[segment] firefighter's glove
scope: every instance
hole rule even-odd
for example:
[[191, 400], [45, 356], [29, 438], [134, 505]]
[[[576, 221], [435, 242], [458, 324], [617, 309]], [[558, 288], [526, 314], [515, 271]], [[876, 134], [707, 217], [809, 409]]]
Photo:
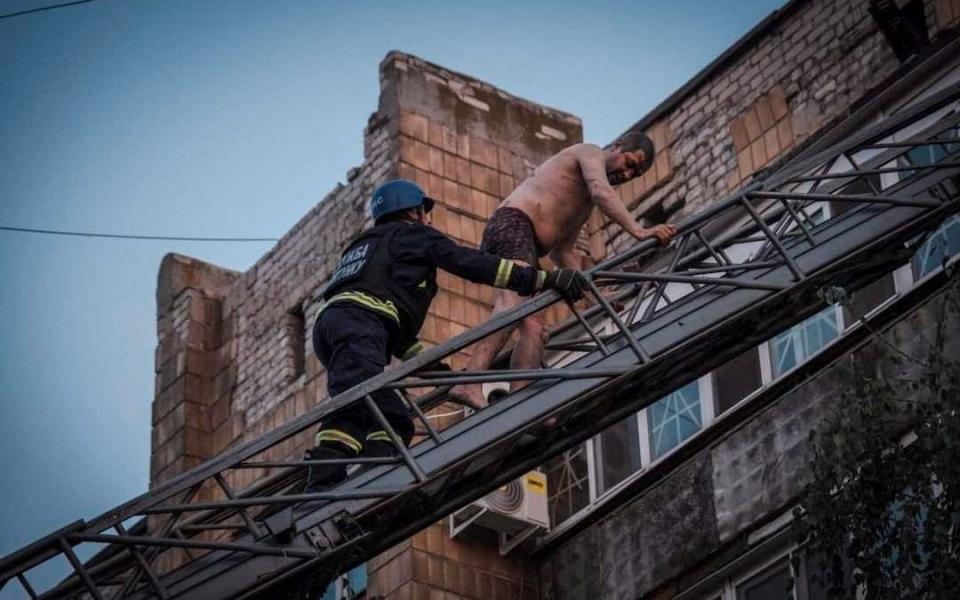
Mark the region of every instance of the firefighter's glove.
[[553, 289], [559, 292], [566, 301], [575, 302], [584, 296], [584, 290], [587, 286], [587, 280], [583, 273], [577, 270], [571, 269], [559, 269], [546, 273], [543, 286], [544, 289]]

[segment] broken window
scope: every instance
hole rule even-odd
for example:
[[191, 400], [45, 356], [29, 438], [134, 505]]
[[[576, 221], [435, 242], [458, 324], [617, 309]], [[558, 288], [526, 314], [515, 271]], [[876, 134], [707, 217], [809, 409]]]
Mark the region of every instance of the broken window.
[[716, 413], [721, 414], [762, 386], [762, 381], [758, 348], [752, 348], [713, 371], [714, 394], [716, 399]]
[[595, 449], [597, 481], [597, 491], [599, 495], [616, 485], [641, 468], [641, 459], [638, 422], [636, 415], [632, 415], [603, 431], [595, 440]]

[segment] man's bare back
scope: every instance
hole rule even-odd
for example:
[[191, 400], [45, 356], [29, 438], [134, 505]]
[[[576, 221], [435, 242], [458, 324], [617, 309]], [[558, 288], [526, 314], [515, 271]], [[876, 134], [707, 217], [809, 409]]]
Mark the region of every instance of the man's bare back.
[[594, 206], [636, 239], [656, 237], [665, 243], [676, 231], [672, 226], [658, 226], [649, 230], [640, 226], [626, 208], [611, 185], [624, 183], [641, 173], [642, 153], [604, 150], [595, 145], [582, 143], [568, 147], [546, 161], [527, 179], [505, 199], [501, 206], [518, 209], [531, 219], [541, 254], [549, 254], [558, 266], [566, 268], [583, 268], [582, 258], [574, 249], [581, 228], [590, 216]]
[[561, 151], [537, 167], [533, 175], [522, 182], [503, 202], [500, 206], [517, 208], [525, 213], [532, 221], [540, 248], [545, 254], [577, 237], [579, 230], [589, 217], [593, 209], [587, 184], [580, 167], [580, 157], [585, 154], [604, 153], [600, 148], [586, 144], [577, 144]]

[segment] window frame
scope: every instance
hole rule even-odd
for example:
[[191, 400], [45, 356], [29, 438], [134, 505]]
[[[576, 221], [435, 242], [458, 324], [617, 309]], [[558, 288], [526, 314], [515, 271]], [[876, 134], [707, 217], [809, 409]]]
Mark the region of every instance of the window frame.
[[729, 578], [724, 588], [724, 600], [744, 600], [740, 593], [741, 589], [753, 579], [775, 568], [780, 569], [780, 563], [786, 566], [791, 579], [793, 600], [800, 600], [798, 592], [798, 575], [797, 570], [794, 565], [793, 549], [792, 549], [779, 556], [763, 563], [759, 566], [755, 567], [736, 578]]

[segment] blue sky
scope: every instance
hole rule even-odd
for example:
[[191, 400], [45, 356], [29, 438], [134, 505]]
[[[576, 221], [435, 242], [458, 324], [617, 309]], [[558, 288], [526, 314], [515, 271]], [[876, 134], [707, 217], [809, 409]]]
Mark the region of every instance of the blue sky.
[[[172, 236], [279, 237], [362, 160], [362, 128], [378, 99], [378, 63], [389, 50], [398, 49], [485, 80], [513, 93], [581, 116], [588, 141], [607, 143], [656, 105], [783, 2], [779, 0], [587, 2], [546, 1], [473, 3], [286, 0], [102, 0], [0, 21], [0, 226]], [[243, 271], [271, 247], [269, 243], [202, 243], [105, 240], [0, 232], [0, 549], [1, 556], [77, 518], [89, 518], [146, 490], [148, 481], [157, 270], [164, 253], [177, 252]], [[54, 3], [37, 0], [0, 0], [0, 15]]]

